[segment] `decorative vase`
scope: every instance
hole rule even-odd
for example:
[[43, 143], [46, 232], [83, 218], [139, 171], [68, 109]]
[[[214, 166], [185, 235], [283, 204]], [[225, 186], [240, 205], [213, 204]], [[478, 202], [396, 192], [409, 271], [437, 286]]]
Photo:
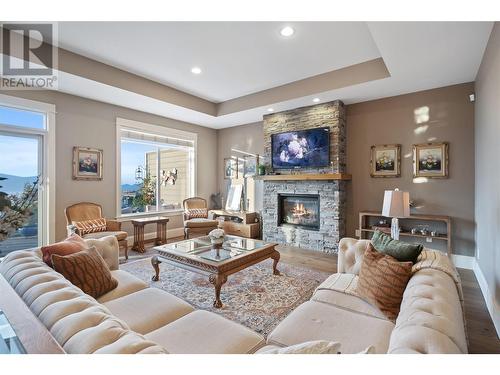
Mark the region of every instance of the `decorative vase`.
[[263, 165], [259, 165], [258, 168], [258, 174], [261, 176], [265, 175], [265, 166]]
[[223, 237], [221, 238], [211, 238], [211, 241], [212, 245], [221, 245], [223, 244], [224, 238]]

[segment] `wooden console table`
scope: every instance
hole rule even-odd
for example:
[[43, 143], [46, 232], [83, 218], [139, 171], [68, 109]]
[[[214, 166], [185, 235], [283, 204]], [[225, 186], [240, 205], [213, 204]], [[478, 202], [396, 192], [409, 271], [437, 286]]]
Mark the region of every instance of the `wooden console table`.
[[[416, 214], [404, 218], [400, 218], [399, 222], [402, 229], [400, 233], [402, 240], [413, 238], [416, 242], [424, 240], [431, 242], [435, 240], [440, 241], [445, 243], [448, 256], [451, 256], [451, 219], [449, 216], [437, 215], [428, 215]], [[369, 239], [375, 231], [372, 227], [377, 225], [377, 221], [381, 219], [386, 219], [389, 224], [391, 219], [384, 216], [379, 212], [371, 211], [359, 212], [359, 229], [358, 237], [361, 239]], [[419, 233], [413, 233], [408, 229], [415, 225], [420, 226], [433, 226], [442, 228], [436, 236], [431, 236], [430, 233], [426, 235]], [[390, 226], [386, 229], [390, 234]]]
[[260, 226], [257, 217], [257, 213], [248, 211], [243, 212], [220, 210], [209, 210], [209, 217], [215, 220], [218, 217], [224, 217], [225, 219], [223, 226], [225, 233], [230, 235], [234, 235], [247, 238], [259, 238], [260, 234]]
[[145, 225], [150, 224], [157, 224], [156, 238], [153, 240], [157, 246], [162, 245], [167, 243], [167, 224], [170, 220], [168, 218], [160, 216], [154, 216], [145, 218], [135, 219], [131, 221], [133, 225], [134, 229], [134, 243], [132, 247], [132, 250], [144, 253], [145, 249], [144, 245], [146, 241], [144, 239], [144, 229]]

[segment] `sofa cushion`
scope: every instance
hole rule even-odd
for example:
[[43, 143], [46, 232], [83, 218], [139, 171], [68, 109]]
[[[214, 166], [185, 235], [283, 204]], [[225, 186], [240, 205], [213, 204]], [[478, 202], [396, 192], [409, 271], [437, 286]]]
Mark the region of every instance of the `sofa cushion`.
[[336, 273], [336, 274], [331, 275], [320, 284], [316, 289], [311, 299], [311, 300], [332, 305], [351, 311], [383, 319], [387, 319], [383, 313], [375, 306], [355, 295], [358, 281], [358, 276], [351, 274]]
[[56, 340], [67, 353], [81, 354], [100, 353], [168, 353], [165, 349], [153, 342], [145, 339], [142, 335], [130, 330], [126, 323], [113, 316], [106, 307], [100, 304], [93, 298], [87, 295], [44, 263], [40, 251], [18, 251], [7, 255], [0, 265], [0, 272], [32, 311], [47, 328]]
[[89, 247], [93, 246], [97, 249], [99, 253], [103, 258], [110, 270], [117, 270], [119, 267], [119, 251], [117, 251], [118, 247], [119, 247], [117, 238], [113, 236], [107, 236], [97, 239], [84, 239], [86, 243]]
[[193, 307], [183, 300], [157, 288], [147, 288], [110, 301], [104, 304], [111, 312], [114, 315], [127, 323], [132, 330], [141, 334], [145, 334], [150, 332], [170, 323], [195, 310]]
[[264, 343], [264, 338], [251, 330], [216, 314], [201, 310], [197, 310], [165, 326], [145, 335], [147, 339], [157, 343], [166, 349], [169, 353], [182, 354], [241, 354], [252, 353], [259, 349]]
[[114, 278], [118, 281], [118, 286], [114, 289], [98, 298], [99, 303], [104, 303], [127, 295], [138, 291], [147, 288], [149, 284], [147, 284], [138, 278], [127, 272], [122, 270], [114, 270], [110, 272]]
[[467, 353], [467, 342], [463, 320], [462, 309], [456, 286], [452, 278], [444, 272], [434, 269], [422, 269], [414, 274], [408, 283], [401, 305], [401, 310], [396, 322], [396, 326], [391, 336], [389, 353], [454, 353], [463, 354]]
[[95, 232], [83, 235], [84, 240], [85, 239], [98, 239], [109, 236], [113, 236], [117, 238], [119, 241], [127, 239], [128, 233], [124, 231], [98, 231], [100, 232]]
[[187, 220], [184, 222], [184, 226], [188, 228], [207, 228], [211, 227], [215, 228], [218, 226], [218, 222], [215, 220], [205, 219], [199, 218], [195, 218], [193, 219]]
[[62, 256], [73, 254], [88, 248], [86, 243], [78, 234], [73, 234], [64, 240], [56, 243], [40, 247], [43, 255], [42, 260], [48, 265], [52, 267], [52, 263], [51, 256], [55, 254]]
[[394, 321], [399, 313], [400, 306], [407, 283], [411, 276], [412, 262], [400, 262], [390, 256], [376, 251], [369, 242], [366, 250], [360, 272], [356, 291], [359, 296], [366, 299], [380, 309], [387, 318]]
[[374, 248], [378, 251], [393, 257], [399, 261], [404, 262], [410, 261], [415, 264], [419, 255], [423, 249], [423, 245], [419, 244], [412, 244], [405, 242], [392, 239], [391, 237], [376, 229], [371, 239]]
[[117, 287], [118, 281], [113, 278], [109, 269], [101, 256], [95, 248], [96, 247], [92, 247], [87, 250], [80, 251], [80, 252], [64, 256], [53, 254], [52, 259], [54, 270], [60, 273], [74, 285], [81, 289], [85, 293], [95, 298], [97, 298], [109, 292]]
[[327, 304], [314, 301], [307, 301], [298, 307], [290, 314], [272, 331], [267, 340], [268, 345], [289, 346], [308, 341], [319, 340], [336, 341], [341, 343], [342, 352], [347, 354], [358, 353], [373, 345], [376, 353], [387, 353], [390, 335], [395, 325], [390, 321], [360, 314], [355, 314], [350, 311]]

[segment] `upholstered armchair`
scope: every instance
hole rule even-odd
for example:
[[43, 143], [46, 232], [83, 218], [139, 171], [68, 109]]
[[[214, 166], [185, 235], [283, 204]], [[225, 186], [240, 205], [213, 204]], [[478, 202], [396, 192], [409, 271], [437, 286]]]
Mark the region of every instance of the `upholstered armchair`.
[[215, 220], [208, 219], [208, 209], [207, 202], [205, 199], [198, 197], [193, 197], [184, 200], [183, 203], [184, 212], [183, 216], [184, 220], [184, 238], [187, 239], [192, 235], [207, 235], [212, 230], [218, 228], [218, 222]]
[[119, 247], [124, 249], [125, 258], [128, 259], [128, 250], [127, 239], [128, 233], [121, 230], [121, 223], [115, 220], [104, 219], [102, 212], [102, 206], [96, 203], [82, 202], [70, 206], [65, 209], [65, 214], [67, 222], [67, 227], [68, 235], [75, 233], [85, 239], [96, 239], [111, 235], [116, 237], [119, 243]]

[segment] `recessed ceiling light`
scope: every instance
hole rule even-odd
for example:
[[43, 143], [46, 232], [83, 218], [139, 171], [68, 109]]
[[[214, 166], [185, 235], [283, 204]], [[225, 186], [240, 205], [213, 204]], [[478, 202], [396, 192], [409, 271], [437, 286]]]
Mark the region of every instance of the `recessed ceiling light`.
[[293, 28], [289, 26], [285, 26], [280, 30], [280, 34], [285, 37], [289, 37], [295, 33], [293, 32], [295, 32]]
[[272, 108], [268, 108], [267, 110], [268, 112], [272, 112], [275, 110]]
[[315, 98], [312, 100], [315, 104], [316, 103], [320, 102], [320, 98]]
[[202, 70], [201, 72], [201, 68], [197, 67], [193, 67], [191, 70], [192, 73], [195, 74], [201, 74]]

